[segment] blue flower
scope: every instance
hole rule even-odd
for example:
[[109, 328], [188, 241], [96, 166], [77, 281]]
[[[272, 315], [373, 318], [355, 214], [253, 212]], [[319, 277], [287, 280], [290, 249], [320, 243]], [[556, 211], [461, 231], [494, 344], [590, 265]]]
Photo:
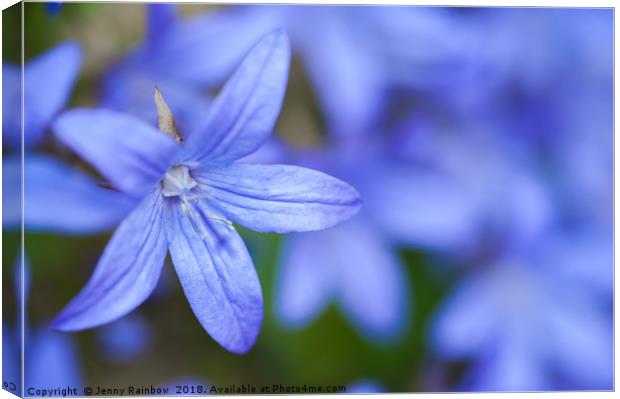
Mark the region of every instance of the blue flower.
[[531, 9], [515, 8], [490, 8], [476, 10], [463, 16], [461, 21], [473, 37], [468, 46], [473, 58], [478, 60], [471, 79], [464, 81], [451, 91], [450, 95], [443, 97], [444, 105], [455, 105], [464, 118], [494, 120], [502, 124], [501, 128], [519, 137], [542, 139], [559, 135], [571, 126], [562, 124], [562, 108], [566, 102], [580, 97], [582, 91], [606, 86], [611, 90], [613, 73], [613, 11], [608, 9], [544, 8]]
[[433, 350], [446, 360], [468, 360], [472, 362], [459, 389], [487, 390], [611, 389], [612, 380], [612, 331], [611, 308], [613, 249], [611, 229], [606, 230], [590, 220], [567, 221], [563, 202], [556, 199], [553, 185], [547, 183], [532, 158], [531, 153], [513, 145], [509, 154], [502, 150], [507, 143], [501, 140], [493, 142], [483, 135], [485, 146], [471, 136], [447, 152], [453, 168], [461, 173], [477, 200], [479, 227], [476, 233], [476, 243], [468, 253], [461, 255], [459, 261], [470, 266], [438, 311], [429, 335]]
[[[538, 257], [526, 252], [503, 256], [485, 268], [462, 279], [440, 310], [431, 333], [433, 348], [445, 359], [473, 359], [473, 364], [461, 385], [464, 390], [498, 390], [611, 389], [613, 380], [613, 344], [611, 311], [611, 300], [602, 294], [611, 291], [612, 242], [600, 248], [600, 240], [585, 237], [561, 237], [561, 246], [541, 244]], [[601, 281], [593, 281], [592, 275], [605, 279], [607, 287], [600, 292]]]
[[[389, 96], [384, 95], [395, 85], [403, 85], [421, 90], [449, 89], [454, 81], [467, 74], [466, 37], [447, 11], [421, 7], [375, 7], [302, 6], [298, 5], [285, 6], [265, 5], [256, 7], [240, 6], [214, 11], [204, 18], [203, 31], [219, 38], [202, 44], [219, 50], [218, 54], [226, 54], [225, 60], [237, 58], [245, 50], [243, 44], [250, 38], [255, 38], [276, 27], [285, 27], [316, 92], [325, 117], [327, 133], [356, 135], [375, 126], [383, 115]], [[219, 43], [220, 36], [225, 40], [225, 46]]]
[[411, 289], [404, 267], [396, 252], [397, 245], [428, 249], [437, 252], [449, 251], [467, 243], [476, 223], [471, 205], [462, 187], [441, 172], [397, 161], [386, 138], [367, 135], [362, 138], [341, 140], [338, 145], [320, 151], [301, 154], [301, 162], [350, 182], [359, 190], [364, 200], [364, 208], [354, 219], [337, 227], [323, 231], [289, 236], [284, 243], [282, 262], [279, 272], [276, 300], [277, 317], [288, 327], [301, 328], [309, 324], [332, 302], [337, 303], [351, 323], [368, 339], [375, 343], [384, 343], [396, 340], [402, 336], [412, 320]]
[[[24, 69], [24, 130], [23, 143], [25, 151], [24, 168], [24, 224], [30, 230], [49, 230], [67, 233], [92, 233], [110, 228], [126, 214], [131, 204], [128, 198], [101, 187], [88, 175], [49, 156], [36, 153], [34, 149], [44, 140], [44, 134], [68, 100], [78, 74], [81, 58], [81, 48], [75, 43], [64, 43], [27, 63]], [[22, 143], [21, 114], [21, 72], [16, 66], [4, 63], [3, 68], [3, 144], [9, 149], [19, 151]], [[3, 228], [16, 228], [20, 225], [21, 159], [17, 154], [3, 157]]]
[[129, 115], [102, 109], [68, 111], [55, 122], [54, 130], [65, 143], [95, 166], [115, 187], [141, 200], [140, 204], [119, 226], [105, 250], [90, 281], [55, 320], [54, 327], [65, 331], [87, 329], [115, 320], [139, 306], [155, 288], [168, 249], [185, 293], [196, 316], [207, 332], [226, 349], [235, 353], [246, 353], [255, 342], [262, 322], [263, 308], [261, 288], [250, 257], [232, 222], [240, 224], [257, 231], [282, 233], [317, 230], [333, 226], [351, 217], [360, 207], [360, 199], [356, 191], [345, 183], [319, 172], [294, 166], [246, 164], [235, 161], [255, 151], [270, 134], [280, 109], [286, 85], [290, 55], [287, 38], [280, 30], [263, 38], [249, 53], [214, 101], [202, 129], [190, 133], [186, 141], [176, 128], [170, 110], [157, 89], [155, 96], [160, 131]]

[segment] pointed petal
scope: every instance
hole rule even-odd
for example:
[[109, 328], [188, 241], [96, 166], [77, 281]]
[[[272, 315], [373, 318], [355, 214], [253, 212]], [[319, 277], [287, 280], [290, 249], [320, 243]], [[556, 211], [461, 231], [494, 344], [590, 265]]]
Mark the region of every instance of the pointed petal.
[[335, 228], [321, 232], [331, 244], [330, 254], [336, 260], [334, 266], [338, 273], [338, 296], [345, 313], [367, 338], [380, 342], [387, 342], [399, 339], [411, 322], [411, 288], [408, 283], [408, 278], [404, 272], [403, 266], [398, 260], [390, 247], [382, 239], [373, 228], [364, 221], [361, 216]]
[[321, 232], [311, 232], [302, 234], [292, 234], [287, 237], [283, 245], [282, 261], [279, 269], [275, 304], [276, 314], [281, 322], [289, 328], [303, 328], [320, 314], [334, 294], [335, 275], [330, 252], [331, 246], [326, 235]]
[[230, 162], [256, 151], [271, 133], [280, 111], [287, 80], [290, 58], [290, 50], [287, 36], [281, 31], [276, 31], [263, 38], [249, 53], [214, 101], [210, 109], [205, 128], [191, 136], [187, 143], [187, 151], [184, 158], [189, 161], [201, 163], [208, 162]]
[[58, 46], [25, 65], [24, 72], [24, 141], [30, 145], [35, 145], [40, 139], [42, 134], [49, 126], [56, 115], [66, 104], [77, 79], [82, 59], [82, 50], [76, 42], [68, 42]]
[[21, 95], [22, 77], [20, 68], [16, 65], [2, 63], [2, 70], [2, 138], [3, 146], [9, 147], [15, 150], [19, 150], [21, 146]]
[[[376, 56], [371, 56], [363, 39], [359, 38], [359, 32], [352, 28], [354, 18], [348, 23], [343, 21], [343, 17], [331, 14], [316, 18], [319, 26], [300, 23], [311, 30], [300, 37], [303, 41], [300, 45], [300, 54], [309, 74], [326, 118], [328, 132], [337, 137], [344, 137], [361, 134], [371, 127], [376, 120], [384, 96], [381, 95], [381, 73]], [[317, 40], [316, 32], [320, 32], [321, 38]], [[350, 10], [340, 10], [347, 14]]]
[[318, 171], [294, 166], [278, 165], [233, 164], [228, 166], [207, 168], [196, 172], [194, 178], [203, 183], [203, 191], [230, 220], [254, 230], [280, 233], [309, 231], [324, 229], [338, 224], [354, 215], [361, 205], [361, 200], [355, 189], [341, 181]]
[[41, 155], [27, 154], [24, 165], [24, 223], [27, 230], [52, 231], [67, 233], [94, 233], [112, 228], [127, 216], [136, 203], [124, 194], [100, 187], [94, 179], [76, 169], [62, 163], [53, 158]]
[[204, 329], [221, 345], [229, 351], [240, 354], [247, 352], [253, 345], [259, 332], [263, 316], [263, 302], [260, 284], [251, 259], [242, 240], [231, 225], [214, 213], [203, 204], [192, 202], [182, 204], [171, 200], [167, 207], [167, 223], [171, 257], [182, 285], [191, 307]]
[[171, 165], [178, 147], [175, 141], [164, 133], [131, 116], [117, 112], [99, 109], [75, 109], [64, 113], [55, 121], [53, 128], [58, 137], [67, 145], [88, 161], [116, 187], [132, 195], [142, 195], [152, 190]]
[[65, 307], [53, 323], [54, 328], [65, 331], [80, 330], [95, 327], [119, 318], [133, 310], [146, 300], [157, 284], [166, 254], [167, 246], [163, 223], [163, 208], [162, 197], [158, 190], [154, 190], [123, 222], [116, 231], [104, 251], [90, 280], [77, 296]]

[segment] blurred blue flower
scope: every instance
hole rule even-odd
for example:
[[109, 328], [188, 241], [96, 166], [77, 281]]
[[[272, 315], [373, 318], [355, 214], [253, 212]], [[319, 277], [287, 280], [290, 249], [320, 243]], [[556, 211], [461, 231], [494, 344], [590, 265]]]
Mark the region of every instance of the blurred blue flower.
[[152, 335], [147, 320], [141, 315], [135, 312], [106, 325], [97, 330], [96, 335], [100, 352], [108, 361], [115, 362], [127, 362], [147, 351], [152, 344]]
[[[24, 224], [30, 230], [50, 230], [67, 233], [90, 233], [108, 229], [126, 214], [131, 205], [127, 198], [117, 193], [98, 187], [96, 182], [86, 174], [51, 157], [31, 151], [43, 141], [44, 134], [67, 101], [78, 74], [81, 57], [81, 50], [77, 43], [63, 43], [26, 64], [24, 70], [24, 129], [23, 144], [25, 151], [23, 175], [24, 181]], [[14, 151], [19, 151], [22, 143], [21, 126], [21, 72], [15, 65], [3, 63], [3, 144]], [[21, 211], [20, 201], [21, 181], [21, 156], [14, 154], [3, 157], [3, 228], [16, 228], [20, 225]]]
[[[473, 364], [461, 387], [468, 390], [502, 390], [611, 389], [613, 385], [613, 346], [611, 308], [592, 289], [591, 278], [576, 279], [592, 273], [588, 266], [596, 267], [594, 275], [607, 268], [606, 277], [611, 276], [611, 244], [607, 249], [609, 255], [601, 260], [599, 250], [593, 253], [574, 239], [567, 239], [559, 249], [563, 254], [552, 253], [548, 246], [542, 246], [540, 256], [531, 256], [527, 252], [503, 256], [487, 267], [466, 277], [458, 283], [455, 291], [441, 309], [431, 334], [433, 347], [442, 356], [448, 359], [473, 359]], [[587, 262], [555, 263], [551, 261], [565, 258], [569, 254]], [[579, 271], [577, 276], [562, 270], [568, 266]]]
[[335, 301], [343, 310], [345, 315], [365, 336], [377, 344], [397, 340], [405, 331], [411, 321], [411, 289], [402, 264], [395, 251], [397, 245], [411, 246], [438, 252], [450, 251], [466, 244], [476, 225], [472, 207], [458, 181], [440, 171], [397, 161], [389, 141], [385, 137], [366, 135], [356, 139], [344, 138], [335, 145], [318, 151], [309, 151], [300, 155], [300, 162], [350, 182], [359, 190], [364, 200], [364, 208], [353, 220], [331, 229], [287, 237], [278, 278], [276, 301], [276, 312], [281, 321], [293, 328], [303, 327], [316, 318], [330, 302]]
[[525, 139], [544, 140], [563, 135], [571, 126], [565, 123], [563, 110], [566, 102], [579, 101], [582, 92], [598, 88], [611, 90], [613, 74], [613, 13], [611, 9], [543, 8], [506, 8], [499, 7], [474, 9], [462, 16], [461, 21], [473, 39], [469, 43], [470, 53], [477, 60], [472, 78], [453, 88], [451, 94], [442, 98], [444, 105], [456, 105], [463, 118], [493, 120], [506, 133]]
[[65, 143], [89, 161], [118, 188], [136, 198], [142, 198], [140, 205], [123, 221], [113, 236], [88, 283], [55, 320], [54, 327], [65, 331], [91, 328], [114, 320], [136, 308], [150, 295], [158, 280], [168, 248], [178, 275], [194, 313], [207, 332], [226, 349], [235, 353], [245, 353], [254, 345], [262, 321], [263, 307], [260, 283], [244, 244], [231, 223], [235, 222], [257, 231], [284, 232], [317, 230], [333, 226], [351, 217], [360, 207], [360, 198], [352, 186], [319, 172], [294, 166], [246, 164], [233, 162], [256, 150], [270, 134], [280, 110], [287, 79], [290, 54], [286, 35], [279, 30], [263, 38], [250, 52], [214, 101], [202, 129], [189, 135], [186, 142], [176, 129], [172, 114], [157, 89], [155, 95], [160, 131], [131, 116], [107, 110], [75, 110], [66, 112], [55, 123], [54, 130]]
[[[291, 38], [294, 52], [298, 53], [314, 87], [326, 119], [328, 133], [347, 134], [358, 134], [376, 125], [383, 114], [389, 97], [385, 94], [395, 85], [402, 85], [424, 91], [447, 90], [458, 80], [468, 77], [470, 59], [467, 55], [468, 36], [452, 17], [451, 12], [438, 8], [410, 7], [365, 7], [278, 5], [240, 6], [214, 11], [202, 20], [202, 32], [209, 31], [219, 39], [202, 44], [219, 50], [218, 54], [225, 56], [219, 65], [228, 66], [228, 60], [238, 58], [245, 51], [247, 40], [258, 37], [275, 28], [284, 27]], [[225, 39], [225, 45], [220, 44], [220, 37]]]
[[472, 135], [446, 151], [437, 153], [449, 160], [453, 169], [461, 172], [478, 200], [479, 229], [474, 249], [459, 260], [473, 267], [456, 284], [454, 291], [439, 309], [429, 335], [432, 347], [442, 358], [453, 360], [470, 360], [472, 364], [459, 388], [470, 390], [612, 389], [612, 355], [611, 286], [613, 245], [611, 231], [583, 221], [566, 223], [561, 200], [557, 200], [553, 185], [548, 184], [528, 147], [518, 147], [513, 140], [498, 137], [493, 141], [484, 133], [476, 139]]

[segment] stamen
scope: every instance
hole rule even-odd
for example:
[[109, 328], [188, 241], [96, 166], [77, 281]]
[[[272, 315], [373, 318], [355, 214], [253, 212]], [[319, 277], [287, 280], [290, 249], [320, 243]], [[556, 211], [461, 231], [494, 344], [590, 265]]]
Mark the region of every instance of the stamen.
[[172, 167], [164, 176], [161, 182], [162, 192], [164, 197], [183, 196], [189, 194], [192, 189], [197, 186], [198, 183], [190, 175], [188, 167], [184, 165], [178, 165]]
[[167, 104], [164, 100], [162, 95], [158, 87], [155, 87], [154, 98], [157, 111], [158, 119], [158, 128], [172, 137], [180, 143], [183, 142], [182, 138], [177, 129], [175, 124], [174, 117], [170, 109]]

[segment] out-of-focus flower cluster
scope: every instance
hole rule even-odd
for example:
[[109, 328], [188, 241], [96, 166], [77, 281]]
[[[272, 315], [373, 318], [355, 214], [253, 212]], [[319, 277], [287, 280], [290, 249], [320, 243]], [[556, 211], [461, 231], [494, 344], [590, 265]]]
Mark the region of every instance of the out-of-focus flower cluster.
[[[219, 131], [267, 125], [273, 113], [248, 93], [265, 90], [276, 104], [285, 62], [280, 36], [271, 47], [253, 47], [272, 32], [282, 29], [289, 38], [294, 67], [281, 117], [286, 120], [289, 100], [313, 109], [315, 132], [308, 138], [284, 124], [254, 152], [246, 150], [247, 142], [234, 142], [224, 149], [241, 158], [230, 172], [214, 166], [204, 172], [204, 186], [223, 184], [209, 199], [222, 201], [207, 216], [217, 234], [228, 237], [226, 226], [218, 224], [221, 216], [259, 231], [285, 232], [276, 268], [275, 299], [264, 307], [272, 308], [280, 325], [295, 332], [312, 326], [332, 304], [369, 345], [382, 349], [406, 340], [414, 330], [425, 331], [429, 390], [498, 390], [611, 389], [613, 381], [613, 202], [613, 13], [609, 9], [362, 7], [322, 6], [228, 6], [181, 18], [175, 5], [146, 5], [144, 38], [107, 67], [99, 80], [98, 113], [125, 114], [162, 129], [160, 109], [153, 104], [153, 89], [158, 86], [186, 143], [211, 145], [215, 139], [198, 138], [205, 131], [226, 137]], [[123, 136], [91, 144], [60, 113], [68, 102], [79, 71], [81, 51], [78, 43], [63, 43], [27, 63], [24, 72], [24, 222], [27, 230], [85, 234], [111, 230], [136, 206], [135, 198], [102, 187], [90, 173], [55, 159], [48, 149], [36, 150], [52, 129], [49, 140], [70, 147], [94, 163], [110, 164], [112, 182], [134, 186], [125, 172], [132, 167], [121, 152], [115, 160], [97, 158], [106, 151], [86, 147], [123, 140]], [[114, 320], [138, 306], [145, 298], [119, 299], [126, 288], [114, 286], [113, 273], [96, 272], [81, 301], [73, 302], [61, 316], [83, 329]], [[109, 361], [122, 362], [148, 349], [152, 333], [138, 312], [100, 329], [99, 339]], [[437, 275], [450, 275], [454, 281], [428, 319], [420, 326], [405, 254], [421, 253]], [[228, 299], [201, 309], [190, 271], [178, 269], [192, 307], [207, 331], [228, 350], [245, 353], [253, 344], [217, 326], [229, 321], [213, 312], [224, 302], [237, 317], [243, 310], [242, 294], [223, 289]], [[19, 225], [19, 184], [19, 119], [4, 116], [4, 227]], [[19, 69], [3, 63], [3, 115], [19, 115], [19, 83]], [[280, 186], [268, 186], [288, 168], [269, 175], [246, 164], [293, 164], [339, 178], [327, 181], [318, 175], [287, 177]], [[136, 281], [147, 281], [151, 290], [160, 275], [152, 263], [162, 264], [168, 247], [162, 243], [157, 261], [146, 255], [137, 258]], [[344, 211], [336, 217], [324, 209], [341, 196], [339, 207], [354, 201], [354, 195], [333, 181], [346, 182], [357, 190], [363, 203], [359, 213]], [[217, 244], [203, 254], [191, 242], [183, 256], [173, 253], [174, 238], [168, 237], [175, 266], [196, 257], [196, 269]], [[284, 186], [297, 186], [303, 177], [314, 196], [303, 197], [318, 214], [295, 205], [302, 200]], [[206, 280], [246, 279], [246, 273], [224, 268], [207, 273]], [[132, 143], [134, 153], [164, 156], [153, 143]], [[103, 129], [104, 122], [82, 116], [81, 129]], [[291, 79], [307, 80], [306, 98], [289, 98], [302, 83]], [[181, 172], [171, 177], [188, 180], [175, 185], [185, 190], [195, 181]], [[251, 323], [240, 316], [239, 332], [246, 333], [244, 324], [261, 325], [254, 313]], [[259, 174], [269, 189], [245, 185]], [[255, 71], [256, 80], [238, 78], [244, 69]], [[237, 201], [236, 189], [259, 201]], [[178, 221], [177, 232], [189, 231], [192, 224]], [[218, 97], [212, 96], [242, 64]], [[120, 231], [137, 218], [134, 211], [121, 225]], [[153, 220], [135, 231], [167, 223]], [[235, 248], [231, 253], [248, 257], [245, 249]], [[208, 158], [206, 149], [189, 160]], [[215, 124], [212, 108], [224, 114]], [[316, 142], [314, 146], [299, 146], [292, 142]], [[111, 239], [116, 247], [131, 242]], [[118, 124], [142, 129], [137, 122]], [[85, 313], [100, 306], [99, 316]], [[127, 277], [120, 271], [118, 284]]]

